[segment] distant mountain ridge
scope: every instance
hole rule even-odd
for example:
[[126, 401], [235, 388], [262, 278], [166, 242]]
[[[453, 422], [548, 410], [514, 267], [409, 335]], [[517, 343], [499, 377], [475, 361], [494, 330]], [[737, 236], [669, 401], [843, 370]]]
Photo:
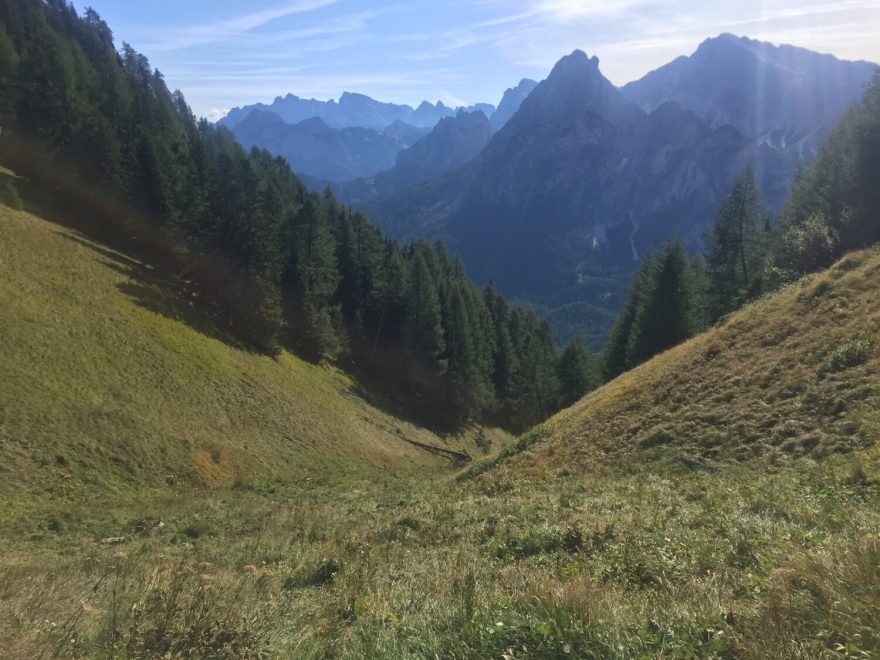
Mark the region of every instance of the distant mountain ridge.
[[482, 112], [461, 111], [455, 116], [442, 119], [431, 132], [397, 155], [394, 167], [386, 171], [381, 171], [373, 176], [333, 186], [339, 200], [348, 205], [397, 191], [444, 173], [476, 157], [487, 145], [493, 133], [490, 122]]
[[[630, 266], [654, 240], [653, 233], [663, 234], [667, 228], [655, 227], [662, 218], [696, 239], [733, 176], [728, 165], [745, 145], [744, 137], [732, 127], [713, 129], [672, 102], [649, 114], [630, 101], [600, 73], [598, 59], [577, 50], [559, 61], [546, 80], [538, 85], [507, 124], [495, 134], [481, 154], [464, 167], [386, 200], [378, 200], [366, 207], [379, 224], [405, 238], [421, 235], [428, 225], [459, 249], [477, 280], [492, 279], [505, 291], [548, 293], [576, 283], [591, 261], [609, 267]], [[697, 224], [693, 214], [705, 219]]]
[[[322, 101], [314, 99], [303, 99], [292, 94], [277, 98], [270, 104], [261, 103], [232, 109], [218, 124], [232, 129], [255, 110], [271, 111], [287, 123], [294, 124], [319, 116], [329, 127], [337, 129], [357, 127], [383, 130], [397, 122], [402, 122], [416, 127], [431, 128], [444, 117], [454, 116], [458, 109], [450, 107], [439, 101], [433, 104], [425, 100], [415, 109], [408, 105], [381, 102], [362, 94], [344, 92], [338, 102], [334, 100]], [[463, 109], [470, 112], [478, 110], [491, 117], [495, 109], [491, 104], [481, 103]]]
[[[352, 199], [365, 199], [393, 192], [441, 173], [472, 158], [486, 145], [493, 131], [513, 115], [521, 102], [536, 83], [525, 79], [514, 89], [509, 89], [502, 100], [503, 121], [496, 117], [496, 107], [485, 102], [466, 107], [452, 108], [439, 101], [435, 104], [424, 101], [417, 108], [377, 101], [365, 95], [344, 92], [338, 102], [302, 99], [292, 94], [276, 98], [272, 105], [260, 103], [231, 110], [218, 124], [229, 129], [246, 148], [257, 146], [287, 159], [296, 173], [304, 178], [311, 188], [343, 184], [361, 178], [356, 184], [338, 187], [341, 196]], [[393, 173], [397, 155], [431, 133], [436, 128], [440, 132], [411, 156], [404, 155], [402, 164]], [[388, 174], [374, 181], [370, 178], [386, 170]]]
[[274, 155], [284, 157], [295, 172], [317, 180], [342, 181], [357, 179], [392, 167], [399, 152], [408, 146], [407, 141], [395, 132], [383, 132], [361, 127], [350, 127], [342, 129], [333, 129], [318, 117], [312, 117], [295, 124], [286, 123], [275, 113], [264, 110], [254, 110], [231, 130], [238, 141], [247, 149], [256, 146], [266, 149]]

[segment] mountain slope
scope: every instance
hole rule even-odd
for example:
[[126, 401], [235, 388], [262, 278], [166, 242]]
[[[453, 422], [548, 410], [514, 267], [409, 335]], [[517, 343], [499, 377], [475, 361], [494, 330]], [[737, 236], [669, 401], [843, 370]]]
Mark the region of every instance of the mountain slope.
[[523, 79], [516, 87], [507, 89], [504, 94], [496, 110], [491, 117], [491, 123], [494, 131], [500, 130], [514, 115], [518, 110], [524, 100], [538, 84], [536, 81], [529, 79]]
[[716, 127], [727, 125], [735, 126], [746, 138], [768, 144], [781, 151], [795, 153], [801, 163], [811, 160], [821, 142], [846, 109], [860, 100], [877, 67], [872, 63], [843, 61], [834, 57], [787, 45], [780, 46], [723, 33], [718, 37], [704, 41], [690, 57], [681, 57], [621, 89], [624, 95], [649, 111], [668, 101], [674, 101]]
[[[600, 73], [597, 60], [578, 51], [562, 59], [526, 99], [514, 117], [494, 136], [484, 151], [467, 166], [417, 187], [364, 205], [375, 221], [396, 236], [440, 235], [461, 252], [472, 276], [479, 280], [491, 279], [508, 295], [549, 296], [610, 272], [628, 273], [645, 250], [679, 231], [692, 246], [697, 246], [734, 174], [747, 160], [745, 139], [731, 126], [715, 130], [674, 104], [666, 104], [649, 114], [630, 102]], [[589, 291], [587, 297], [608, 292]]]
[[390, 194], [444, 173], [476, 157], [487, 146], [492, 134], [491, 124], [482, 111], [469, 112], [461, 111], [456, 116], [442, 119], [429, 134], [398, 154], [394, 167], [371, 177], [334, 186], [340, 201], [351, 204], [378, 196]]
[[717, 460], [810, 456], [815, 459], [876, 444], [880, 431], [880, 349], [880, 249], [850, 254], [827, 271], [739, 311], [708, 332], [619, 377], [548, 421], [543, 430], [548, 438], [516, 460], [516, 470], [549, 472], [642, 454], [649, 460], [668, 458], [703, 467]]
[[[736, 360], [720, 352], [708, 368], [702, 338], [660, 357], [576, 405], [541, 429], [519, 440], [531, 450], [479, 478], [452, 483], [406, 467], [420, 460], [397, 452], [399, 435], [438, 441], [350, 396], [348, 378], [283, 356], [278, 362], [240, 352], [148, 308], [130, 261], [51, 224], [0, 208], [0, 305], [14, 314], [0, 314], [0, 497], [4, 505], [0, 551], [0, 645], [9, 657], [43, 657], [65, 648], [78, 657], [103, 657], [122, 648], [149, 655], [272, 657], [501, 657], [522, 648], [516, 657], [837, 657], [840, 647], [877, 654], [877, 634], [879, 454], [833, 455], [820, 460], [723, 462], [683, 453], [696, 444], [667, 446], [668, 458], [611, 437], [621, 419], [638, 425], [653, 404], [685, 421], [698, 411], [662, 388], [691, 376], [724, 416], [727, 397], [746, 406], [743, 421], [761, 404], [741, 386], [762, 358], [780, 363], [777, 407], [799, 425], [813, 412], [812, 380], [799, 377], [824, 362], [826, 342], [878, 326], [879, 252], [851, 256], [829, 274], [747, 310], [707, 337], [733, 341]], [[200, 465], [202, 482], [229, 476], [235, 455], [220, 444], [232, 437], [261, 461], [236, 487], [116, 496], [132, 466], [164, 486], [176, 466]], [[846, 408], [840, 426], [866, 409], [862, 425], [877, 438], [877, 356], [867, 364], [827, 377]], [[81, 497], [84, 488], [115, 490], [100, 506]], [[219, 445], [192, 459], [202, 437]], [[792, 448], [805, 447], [795, 433]]]
[[308, 118], [296, 124], [288, 124], [272, 112], [255, 110], [232, 129], [237, 140], [247, 149], [255, 146], [266, 149], [274, 155], [284, 157], [294, 171], [311, 177], [333, 181], [343, 181], [371, 175], [391, 167], [398, 153], [407, 146], [405, 141], [397, 135], [358, 127], [338, 129], [331, 128], [321, 118]]
[[0, 453], [0, 495], [16, 497], [30, 492], [107, 494], [143, 489], [229, 483], [236, 477], [288, 480], [350, 473], [437, 467], [445, 461], [406, 442], [410, 440], [445, 447], [446, 441], [374, 407], [355, 393], [359, 385], [340, 371], [307, 363], [286, 352], [277, 360], [233, 347], [188, 305], [167, 296], [150, 267], [36, 217], [0, 206]]

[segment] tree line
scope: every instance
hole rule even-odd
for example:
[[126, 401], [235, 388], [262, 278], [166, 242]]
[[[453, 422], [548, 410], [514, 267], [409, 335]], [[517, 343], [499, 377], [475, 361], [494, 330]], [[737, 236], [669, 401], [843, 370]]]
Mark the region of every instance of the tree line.
[[83, 228], [145, 257], [157, 272], [186, 290], [226, 333], [248, 348], [274, 355], [286, 347], [314, 360], [333, 360], [354, 368], [404, 399], [409, 406], [452, 426], [483, 419], [521, 430], [569, 404], [598, 384], [598, 361], [578, 339], [560, 351], [555, 345], [548, 326], [532, 313], [508, 304], [491, 284], [478, 291], [467, 278], [462, 262], [441, 245], [419, 241], [402, 246], [385, 238], [366, 217], [337, 203], [330, 193], [312, 194], [291, 172], [287, 162], [261, 150], [244, 151], [229, 132], [196, 119], [180, 91], [169, 91], [160, 72], [126, 43], [118, 52], [110, 28], [92, 8], [80, 15], [66, 0], [0, 0], [0, 157], [28, 183], [21, 188], [30, 203], [46, 205], [50, 199]]
[[646, 254], [612, 331], [602, 359], [603, 377], [608, 380], [698, 333], [751, 300], [798, 280], [804, 275], [826, 268], [846, 253], [880, 243], [880, 73], [866, 91], [863, 101], [848, 111], [823, 144], [815, 161], [800, 172], [781, 218], [774, 220], [764, 204], [752, 166], [739, 175], [719, 210], [711, 231], [705, 237], [705, 253], [690, 259], [678, 238], [657, 251]]

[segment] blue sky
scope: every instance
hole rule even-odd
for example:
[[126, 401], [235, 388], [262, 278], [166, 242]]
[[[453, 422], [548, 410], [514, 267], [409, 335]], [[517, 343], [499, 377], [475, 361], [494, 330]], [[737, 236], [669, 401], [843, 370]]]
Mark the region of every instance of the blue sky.
[[577, 48], [600, 58], [602, 72], [617, 85], [637, 78], [677, 56], [691, 53], [704, 38], [727, 32], [829, 52], [842, 58], [880, 61], [880, 0], [660, 0], [417, 0], [260, 0], [247, 2], [226, 0], [90, 0], [88, 4], [96, 9], [113, 29], [118, 45], [126, 40], [163, 72], [170, 87], [182, 89], [196, 113], [214, 119], [232, 107], [271, 99], [289, 92], [308, 98], [338, 98], [342, 91], [362, 92], [381, 100], [416, 104], [424, 99], [455, 105], [484, 101], [496, 104], [504, 90], [526, 76], [540, 81], [560, 57]]

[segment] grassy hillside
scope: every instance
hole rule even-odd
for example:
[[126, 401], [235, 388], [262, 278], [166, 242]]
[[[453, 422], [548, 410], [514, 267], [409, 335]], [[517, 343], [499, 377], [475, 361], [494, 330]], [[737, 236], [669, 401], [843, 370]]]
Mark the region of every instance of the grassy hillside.
[[4, 520], [0, 529], [0, 657], [582, 658], [856, 658], [880, 654], [880, 471], [877, 334], [880, 252], [855, 253], [829, 271], [736, 314], [724, 324], [609, 384], [454, 480], [439, 460], [411, 447], [399, 435], [438, 444], [445, 441], [376, 409], [354, 394], [349, 377], [284, 355], [278, 362], [235, 349], [164, 295], [144, 266], [34, 217], [3, 210], [0, 225], [0, 333]]
[[778, 461], [805, 455], [815, 459], [876, 445], [880, 432], [880, 250], [850, 254], [831, 269], [743, 309], [709, 331], [613, 381], [547, 422], [540, 432], [549, 437], [517, 461], [522, 470], [571, 470], [600, 460], [616, 460], [637, 454], [710, 464], [721, 459]]
[[134, 493], [142, 489], [227, 484], [237, 479], [288, 480], [443, 466], [444, 461], [406, 441], [476, 450], [464, 437], [442, 439], [375, 407], [359, 396], [356, 382], [336, 369], [309, 364], [287, 353], [276, 360], [232, 346], [190, 306], [168, 297], [147, 266], [53, 224], [0, 206], [0, 450], [0, 495], [28, 493], [73, 496]]

